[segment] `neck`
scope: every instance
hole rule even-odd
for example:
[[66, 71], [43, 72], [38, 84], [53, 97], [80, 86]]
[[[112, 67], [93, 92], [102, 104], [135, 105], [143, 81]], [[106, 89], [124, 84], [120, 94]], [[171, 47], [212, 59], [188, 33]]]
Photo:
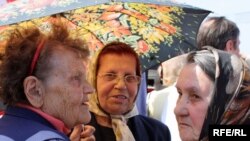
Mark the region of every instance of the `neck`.
[[95, 115], [98, 125], [99, 124], [103, 126], [112, 128], [111, 118], [102, 116]]

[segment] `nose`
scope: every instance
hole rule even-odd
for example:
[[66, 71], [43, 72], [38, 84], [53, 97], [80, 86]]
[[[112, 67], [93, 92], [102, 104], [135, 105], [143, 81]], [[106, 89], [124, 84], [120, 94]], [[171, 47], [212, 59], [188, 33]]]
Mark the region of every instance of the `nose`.
[[122, 77], [118, 77], [116, 81], [115, 88], [120, 89], [126, 89], [126, 83], [124, 78]]
[[86, 83], [85, 87], [84, 85], [84, 89], [83, 93], [86, 94], [93, 94], [95, 91], [94, 87], [91, 87], [93, 86], [89, 84], [91, 83]]
[[174, 114], [177, 116], [183, 116], [188, 115], [188, 103], [189, 103], [188, 99], [182, 96], [181, 98], [179, 95], [178, 101], [177, 99], [176, 105], [174, 109]]

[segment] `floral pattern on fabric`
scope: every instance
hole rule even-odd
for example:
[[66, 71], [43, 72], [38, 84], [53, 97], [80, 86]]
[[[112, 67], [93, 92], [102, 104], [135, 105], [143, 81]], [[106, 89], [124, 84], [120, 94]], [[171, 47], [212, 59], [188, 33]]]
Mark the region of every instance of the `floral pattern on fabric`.
[[208, 131], [209, 125], [221, 125], [250, 124], [250, 73], [249, 66], [247, 66], [246, 62], [235, 55], [230, 54], [224, 51], [213, 49], [209, 49], [214, 51], [214, 56], [218, 56], [217, 65], [218, 74], [215, 80], [215, 87], [213, 97], [211, 100], [205, 121], [204, 122], [200, 137], [200, 140], [204, 141], [208, 140]]
[[[173, 57], [196, 49], [196, 34], [200, 25], [203, 20], [210, 12], [205, 10], [177, 5], [173, 5], [161, 4], [163, 5], [134, 2], [113, 2], [103, 3], [94, 1], [90, 4], [89, 0], [84, 1], [72, 0], [58, 1], [60, 0], [46, 0], [37, 2], [30, 0], [33, 6], [28, 5], [23, 3], [12, 7], [12, 5], [4, 7], [0, 10], [0, 25], [1, 25], [1, 21], [18, 20], [14, 18], [22, 18], [27, 19], [26, 15], [33, 20], [21, 22], [20, 21], [17, 27], [25, 25], [25, 29], [30, 25], [36, 25], [40, 27], [46, 32], [49, 28], [49, 23], [48, 19], [50, 15], [56, 16], [55, 13], [66, 20], [71, 27], [77, 28], [80, 32], [79, 36], [86, 40], [90, 50], [94, 52], [104, 46], [104, 44], [114, 41], [120, 41], [131, 45], [140, 56], [143, 71], [152, 67], [164, 61]], [[0, 26], [0, 45], [3, 45], [9, 33], [9, 28], [13, 28], [16, 24], [13, 25]], [[12, 2], [13, 5], [18, 2]], [[4, 49], [1, 47], [0, 51]], [[3, 9], [4, 13], [1, 13]]]

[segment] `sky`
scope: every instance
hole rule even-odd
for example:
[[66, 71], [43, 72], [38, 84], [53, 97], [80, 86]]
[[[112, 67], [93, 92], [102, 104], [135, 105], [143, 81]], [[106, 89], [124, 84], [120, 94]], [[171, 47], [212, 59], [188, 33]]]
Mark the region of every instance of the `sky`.
[[205, 9], [212, 11], [214, 12], [208, 16], [224, 16], [229, 19], [235, 22], [239, 28], [240, 30], [240, 42], [241, 40], [240, 48], [241, 52], [245, 54], [250, 55], [250, 42], [248, 42], [250, 39], [250, 10], [249, 5], [250, 7], [250, 1], [248, 0], [173, 0], [171, 1], [176, 1], [182, 3]]

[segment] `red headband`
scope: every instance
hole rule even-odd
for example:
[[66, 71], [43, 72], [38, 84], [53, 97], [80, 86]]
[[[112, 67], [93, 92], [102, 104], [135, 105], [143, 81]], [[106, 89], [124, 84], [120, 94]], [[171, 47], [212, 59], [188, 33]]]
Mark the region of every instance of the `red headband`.
[[29, 75], [33, 75], [32, 74], [36, 65], [38, 59], [41, 51], [44, 46], [45, 42], [45, 41], [43, 38], [40, 43], [39, 43], [37, 47], [34, 55], [32, 61], [30, 68]]

